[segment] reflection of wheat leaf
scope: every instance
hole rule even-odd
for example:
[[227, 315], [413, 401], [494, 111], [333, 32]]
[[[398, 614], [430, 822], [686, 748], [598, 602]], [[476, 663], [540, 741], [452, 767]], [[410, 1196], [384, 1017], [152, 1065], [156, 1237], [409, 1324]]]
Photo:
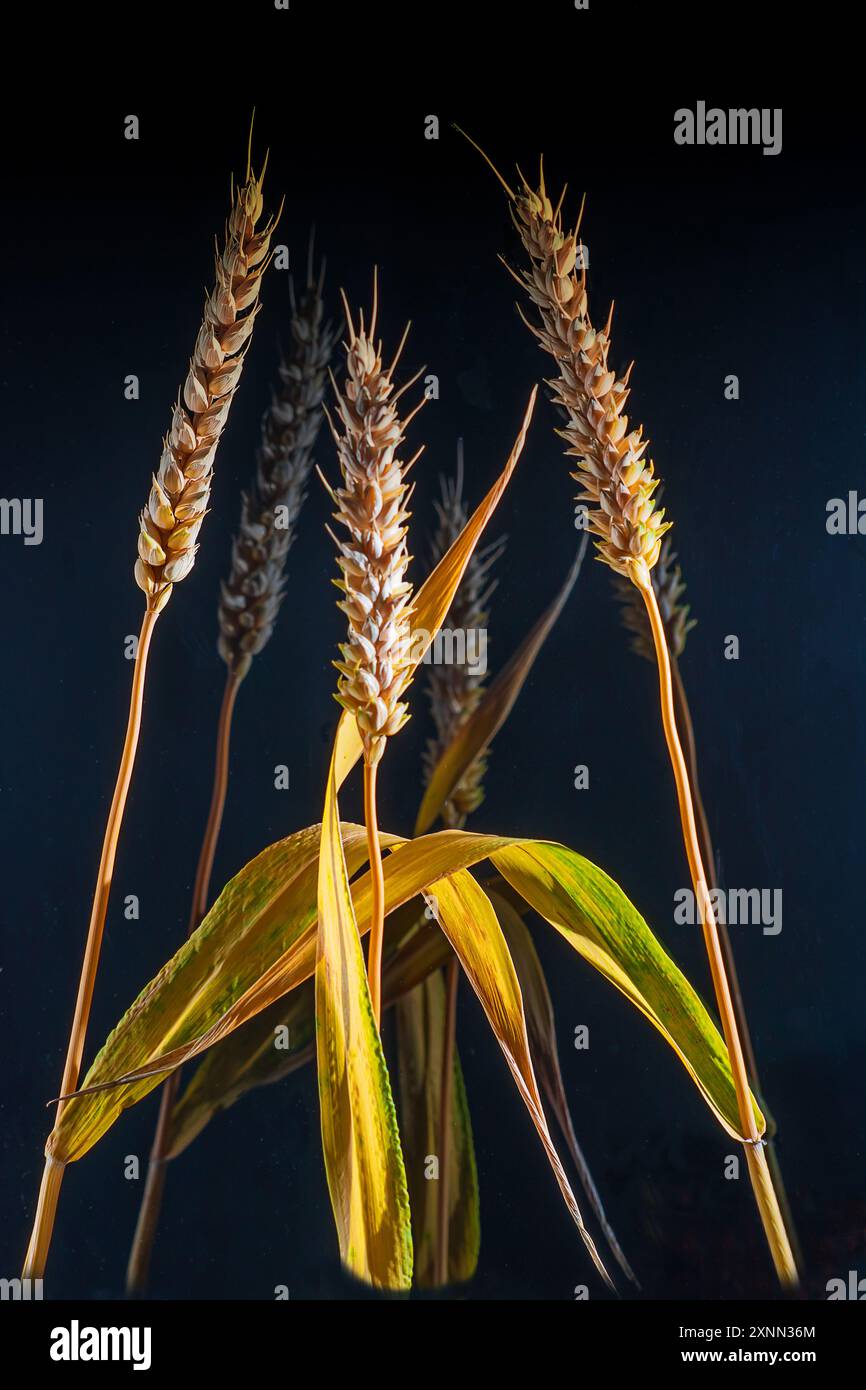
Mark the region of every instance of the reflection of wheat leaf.
[[[427, 687], [436, 734], [428, 743], [424, 756], [424, 773], [427, 784], [442, 754], [450, 744], [456, 732], [477, 707], [484, 689], [485, 673], [473, 669], [464, 661], [429, 665]], [[498, 581], [489, 578], [491, 568], [504, 552], [506, 538], [502, 537], [472, 554], [443, 625], [447, 629], [465, 634], [486, 629], [489, 615], [489, 601]], [[438, 523], [432, 545], [434, 561], [438, 562], [451, 546], [466, 524], [468, 515], [463, 493], [463, 440], [458, 442], [458, 464], [456, 476], [451, 480], [441, 479], [441, 499], [435, 503]], [[470, 765], [439, 814], [447, 828], [460, 828], [483, 800], [483, 781], [489, 756], [485, 751]]]

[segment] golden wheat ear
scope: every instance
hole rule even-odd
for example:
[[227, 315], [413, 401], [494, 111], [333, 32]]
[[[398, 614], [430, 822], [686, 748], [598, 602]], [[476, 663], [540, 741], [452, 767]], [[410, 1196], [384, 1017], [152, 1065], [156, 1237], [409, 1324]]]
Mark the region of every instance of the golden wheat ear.
[[[267, 263], [273, 219], [257, 230], [263, 211], [262, 183], [264, 170], [256, 177], [250, 173], [249, 158], [245, 185], [234, 191], [222, 252], [216, 256], [215, 285], [208, 299], [181, 398], [174, 408], [171, 427], [140, 523], [135, 578], [147, 601], [138, 642], [126, 735], [104, 837], [74, 1015], [61, 1086], [61, 1096], [76, 1090], [98, 967], [118, 844], [138, 744], [148, 655], [155, 624], [175, 585], [188, 574], [195, 560], [198, 534], [208, 506], [214, 458], [243, 366], [246, 349], [255, 321], [261, 277]], [[42, 1278], [48, 1254], [65, 1165], [47, 1156], [33, 1228], [24, 1266], [25, 1277]], [[62, 1103], [55, 1113], [55, 1128], [62, 1114]]]
[[356, 329], [344, 295], [348, 331], [345, 384], [336, 394], [337, 421], [331, 423], [341, 471], [342, 484], [329, 492], [336, 506], [334, 516], [343, 533], [338, 540], [339, 587], [344, 596], [339, 605], [348, 621], [348, 635], [335, 666], [339, 672], [337, 700], [355, 718], [364, 751], [365, 815], [374, 888], [368, 966], [371, 1000], [378, 1025], [381, 1007], [381, 958], [384, 918], [384, 890], [377, 824], [376, 791], [377, 769], [389, 737], [398, 732], [409, 717], [408, 705], [400, 699], [411, 665], [409, 645], [412, 587], [406, 576], [409, 559], [407, 535], [409, 488], [405, 477], [415, 458], [403, 463], [400, 457], [406, 427], [421, 404], [402, 420], [396, 404], [418, 375], [397, 390], [392, 377], [406, 339], [406, 332], [389, 367], [383, 366], [382, 345], [375, 338], [379, 286], [374, 276], [373, 306], [368, 329], [361, 313]]
[[208, 507], [215, 455], [241, 374], [257, 313], [261, 279], [267, 263], [274, 218], [256, 230], [263, 211], [261, 178], [248, 173], [246, 183], [236, 191], [221, 253], [216, 256], [214, 286], [205, 304], [204, 316], [180, 399], [175, 406], [159, 467], [146, 507], [141, 514], [135, 580], [146, 594], [149, 611], [160, 612], [170, 597], [173, 585], [189, 575], [196, 555], [198, 535]]

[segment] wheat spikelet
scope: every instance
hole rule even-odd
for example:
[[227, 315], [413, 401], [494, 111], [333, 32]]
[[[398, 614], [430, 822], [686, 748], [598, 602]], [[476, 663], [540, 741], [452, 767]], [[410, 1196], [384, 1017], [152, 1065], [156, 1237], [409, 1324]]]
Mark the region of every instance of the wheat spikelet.
[[622, 576], [644, 582], [657, 559], [662, 536], [669, 527], [653, 496], [658, 484], [651, 462], [643, 458], [648, 445], [640, 426], [630, 431], [624, 409], [629, 393], [630, 367], [620, 379], [608, 364], [612, 310], [604, 329], [594, 329], [588, 315], [585, 269], [576, 272], [579, 223], [571, 233], [563, 230], [560, 206], [554, 208], [546, 192], [542, 171], [537, 192], [521, 177], [521, 192], [515, 193], [505, 185], [512, 202], [512, 217], [530, 262], [530, 268], [515, 275], [538, 310], [540, 324], [525, 323], [557, 364], [560, 377], [549, 382], [555, 403], [563, 408], [568, 422], [559, 433], [568, 445], [566, 453], [577, 460], [575, 478], [584, 488], [577, 499], [589, 505], [589, 523], [600, 557]]
[[275, 219], [270, 219], [261, 230], [255, 231], [263, 210], [262, 187], [264, 168], [257, 178], [248, 166], [244, 185], [235, 191], [222, 251], [216, 255], [214, 288], [206, 301], [204, 315], [182, 394], [176, 405], [148, 502], [141, 514], [135, 580], [146, 595], [148, 611], [160, 612], [168, 601], [173, 585], [190, 573], [197, 549], [196, 539], [208, 506], [215, 453], [243, 367], [246, 349], [257, 316], [260, 279], [266, 266]]
[[[484, 691], [484, 674], [472, 671], [465, 663], [430, 664], [427, 683], [429, 700], [436, 733], [428, 743], [422, 760], [427, 783], [440, 758], [461, 726], [477, 707]], [[490, 569], [501, 556], [506, 543], [503, 537], [473, 552], [442, 628], [466, 632], [485, 628], [489, 617], [489, 602], [497, 581], [489, 579]], [[463, 496], [463, 453], [459, 441], [457, 476], [452, 480], [441, 479], [441, 499], [435, 503], [438, 523], [432, 545], [434, 565], [445, 555], [465, 527], [469, 515]], [[441, 818], [446, 828], [462, 828], [468, 817], [484, 800], [483, 782], [490, 756], [486, 752], [476, 757], [441, 810]]]
[[382, 756], [387, 738], [398, 731], [408, 719], [408, 706], [399, 699], [409, 663], [409, 628], [412, 588], [405, 576], [409, 558], [406, 541], [409, 492], [405, 477], [421, 450], [405, 465], [397, 458], [406, 426], [423, 402], [403, 421], [396, 408], [400, 397], [418, 377], [396, 391], [392, 377], [408, 333], [408, 326], [391, 366], [383, 367], [381, 343], [375, 344], [376, 290], [369, 330], [365, 330], [362, 316], [356, 333], [344, 296], [349, 336], [346, 352], [347, 377], [342, 393], [335, 387], [340, 430], [330, 421], [342, 472], [343, 486], [330, 492], [337, 509], [333, 516], [349, 532], [347, 541], [333, 537], [339, 549], [338, 563], [342, 574], [336, 585], [346, 595], [339, 605], [349, 621], [348, 641], [340, 646], [342, 660], [333, 663], [340, 673], [336, 698], [356, 719], [368, 766], [375, 767]]
[[[263, 418], [254, 485], [243, 497], [240, 528], [233, 542], [231, 572], [220, 588], [218, 649], [229, 670], [240, 680], [247, 672], [253, 658], [268, 642], [285, 591], [284, 564], [295, 534], [295, 523], [306, 496], [313, 451], [323, 417], [322, 407], [328, 363], [336, 340], [332, 327], [325, 323], [322, 295], [323, 270], [315, 280], [309, 263], [305, 288], [297, 302], [291, 285], [291, 346], [278, 367], [279, 385]], [[277, 508], [285, 510], [287, 525], [277, 526]]]
[[[683, 602], [686, 588], [676, 553], [672, 547], [669, 535], [662, 540], [657, 563], [651, 571], [651, 579], [664, 625], [669, 649], [674, 657], [680, 658], [684, 651], [688, 634], [696, 625], [697, 620], [689, 617], [690, 607]], [[655, 651], [644, 601], [635, 586], [615, 572], [613, 577], [617, 598], [621, 606], [621, 619], [631, 638], [630, 645], [635, 653], [655, 665]]]

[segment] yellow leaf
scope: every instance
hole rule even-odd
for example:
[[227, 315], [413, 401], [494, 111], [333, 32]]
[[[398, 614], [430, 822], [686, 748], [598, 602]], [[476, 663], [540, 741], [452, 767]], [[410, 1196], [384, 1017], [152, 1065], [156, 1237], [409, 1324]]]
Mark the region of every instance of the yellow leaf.
[[483, 1008], [544, 1147], [566, 1205], [600, 1274], [609, 1286], [613, 1285], [586, 1227], [549, 1131], [531, 1060], [520, 988], [508, 948], [489, 899], [469, 872], [462, 870], [432, 884], [428, 896], [443, 930], [448, 937]]
[[350, 891], [338, 816], [333, 758], [324, 807], [318, 886], [318, 946], [316, 968], [316, 1038], [322, 1138], [325, 1166], [343, 1264], [358, 1278], [380, 1288], [403, 1291], [411, 1286], [413, 1253], [408, 1195], [400, 1141], [386, 1063], [371, 1005], [365, 969]]

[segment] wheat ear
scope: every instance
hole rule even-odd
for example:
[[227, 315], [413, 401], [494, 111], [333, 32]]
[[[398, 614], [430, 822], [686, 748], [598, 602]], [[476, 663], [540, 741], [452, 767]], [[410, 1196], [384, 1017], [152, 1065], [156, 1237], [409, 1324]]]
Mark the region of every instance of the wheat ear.
[[386, 742], [408, 719], [408, 706], [400, 700], [410, 662], [409, 639], [412, 587], [406, 576], [409, 557], [406, 538], [409, 492], [406, 476], [421, 450], [405, 465], [398, 456], [406, 427], [423, 402], [403, 421], [397, 409], [398, 400], [420, 374], [397, 390], [392, 377], [406, 340], [408, 325], [391, 366], [383, 366], [381, 343], [376, 344], [377, 288], [375, 279], [370, 327], [366, 329], [361, 315], [357, 332], [344, 295], [348, 331], [344, 390], [336, 389], [337, 421], [330, 421], [342, 474], [342, 486], [329, 492], [336, 506], [334, 517], [349, 537], [336, 540], [341, 578], [335, 582], [344, 595], [339, 605], [348, 620], [348, 639], [341, 647], [341, 660], [334, 663], [339, 673], [337, 700], [356, 720], [364, 751], [364, 801], [371, 874], [372, 900], [368, 971], [372, 1008], [378, 1025], [381, 1011], [381, 960], [384, 918], [384, 884], [377, 824], [376, 777]]
[[277, 386], [263, 418], [254, 485], [243, 497], [240, 527], [233, 543], [230, 574], [222, 586], [219, 607], [219, 651], [230, 672], [240, 680], [269, 639], [285, 590], [284, 571], [298, 516], [306, 496], [314, 449], [323, 418], [322, 408], [329, 360], [335, 344], [333, 329], [325, 322], [322, 292], [324, 265], [315, 278], [309, 261], [305, 286], [298, 299], [291, 285], [290, 349], [280, 360]]
[[583, 488], [577, 499], [588, 505], [589, 528], [595, 536], [598, 557], [637, 587], [646, 608], [658, 667], [662, 721], [676, 786], [683, 837], [731, 1068], [753, 1192], [778, 1276], [784, 1285], [797, 1284], [796, 1264], [756, 1123], [742, 1046], [700, 846], [688, 773], [677, 727], [670, 661], [664, 625], [650, 576], [669, 525], [654, 498], [658, 483], [640, 427], [629, 431], [625, 410], [631, 366], [620, 379], [608, 366], [612, 309], [604, 329], [593, 328], [588, 313], [585, 267], [577, 274], [580, 217], [573, 231], [564, 231], [561, 213], [564, 191], [555, 208], [547, 194], [542, 170], [536, 190], [521, 176], [517, 193], [497, 174], [510, 199], [513, 220], [528, 259], [528, 268], [515, 276], [537, 309], [538, 323], [524, 321], [557, 365], [558, 376], [548, 384], [567, 421], [560, 433], [578, 467], [574, 476]]
[[[298, 516], [306, 495], [315, 444], [323, 417], [322, 408], [328, 361], [334, 346], [334, 332], [324, 320], [323, 290], [324, 264], [314, 276], [311, 243], [305, 286], [297, 300], [290, 281], [290, 347], [279, 363], [277, 385], [263, 417], [253, 485], [242, 498], [240, 527], [233, 541], [229, 578], [222, 585], [218, 609], [219, 651], [228, 669], [218, 722], [211, 803], [198, 861], [187, 935], [198, 928], [209, 907], [211, 875], [226, 802], [232, 720], [238, 690], [254, 659], [270, 639], [285, 587], [285, 562], [295, 535]], [[146, 1183], [127, 1269], [127, 1293], [142, 1294], [146, 1288], [164, 1189], [173, 1108], [180, 1088], [180, 1067], [164, 1083]]]
[[[484, 692], [485, 676], [463, 663], [431, 664], [428, 669], [427, 690], [436, 736], [429, 740], [423, 758], [425, 781], [429, 780], [440, 758], [458, 730], [476, 708]], [[506, 538], [502, 537], [472, 553], [442, 628], [466, 632], [486, 628], [489, 615], [489, 602], [498, 582], [490, 579], [490, 572], [505, 550]], [[457, 539], [467, 523], [468, 513], [463, 494], [463, 440], [458, 445], [457, 473], [455, 479], [440, 478], [441, 497], [435, 504], [437, 525], [432, 544], [433, 562], [437, 564]], [[446, 828], [463, 828], [468, 816], [480, 806], [484, 798], [483, 783], [490, 753], [486, 752], [476, 757], [439, 813]]]
[[[98, 966], [119, 837], [138, 744], [148, 655], [155, 624], [171, 593], [173, 584], [186, 576], [194, 563], [197, 535], [207, 507], [214, 456], [243, 364], [244, 350], [254, 324], [260, 279], [267, 261], [273, 221], [257, 234], [255, 228], [262, 212], [262, 174], [253, 176], [248, 159], [245, 183], [235, 191], [222, 254], [216, 258], [216, 284], [208, 300], [183, 393], [186, 409], [178, 402], [147, 506], [141, 515], [135, 578], [147, 597], [138, 643], [127, 729], [114, 793], [107, 821], [60, 1094], [69, 1095], [77, 1086]], [[65, 1165], [47, 1153], [23, 1276], [41, 1279], [49, 1251]], [[55, 1126], [64, 1108], [61, 1101], [55, 1113]]]

